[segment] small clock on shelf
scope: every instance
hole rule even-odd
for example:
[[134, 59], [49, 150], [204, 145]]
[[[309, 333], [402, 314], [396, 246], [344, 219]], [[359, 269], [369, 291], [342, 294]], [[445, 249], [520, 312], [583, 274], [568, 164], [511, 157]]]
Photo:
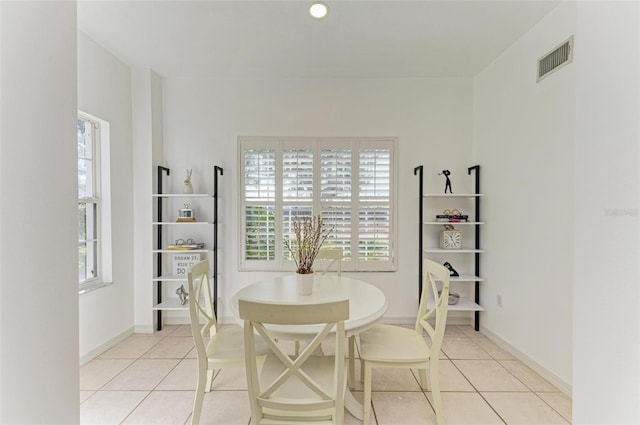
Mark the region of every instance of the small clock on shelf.
[[184, 204], [184, 208], [180, 209], [179, 208], [179, 213], [177, 221], [180, 222], [195, 222], [196, 220], [194, 214], [193, 209], [191, 209], [189, 204]]
[[445, 225], [445, 229], [440, 231], [440, 249], [462, 249], [462, 231], [454, 229], [453, 225]]

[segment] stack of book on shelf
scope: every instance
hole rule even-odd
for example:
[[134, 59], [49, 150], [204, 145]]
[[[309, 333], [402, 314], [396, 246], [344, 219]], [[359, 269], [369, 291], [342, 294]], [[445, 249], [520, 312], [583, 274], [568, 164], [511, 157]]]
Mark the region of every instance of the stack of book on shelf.
[[436, 222], [442, 222], [446, 223], [457, 222], [467, 222], [469, 217], [468, 215], [458, 214], [438, 214], [440, 215], [436, 215]]
[[185, 244], [169, 245], [167, 249], [170, 250], [182, 251], [187, 250], [203, 249], [205, 244], [203, 243], [193, 243], [189, 244]]

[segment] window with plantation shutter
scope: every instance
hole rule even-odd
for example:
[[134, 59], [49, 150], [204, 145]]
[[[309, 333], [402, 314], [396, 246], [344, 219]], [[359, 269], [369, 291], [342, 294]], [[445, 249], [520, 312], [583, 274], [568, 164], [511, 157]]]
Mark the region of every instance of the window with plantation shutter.
[[391, 153], [389, 149], [362, 149], [359, 153], [360, 157], [359, 166], [359, 192], [358, 231], [360, 235], [358, 246], [358, 257], [373, 262], [377, 259], [387, 259], [391, 254], [389, 242], [390, 238], [390, 187]]
[[344, 253], [343, 271], [395, 271], [394, 261], [395, 233], [395, 152], [397, 140], [389, 138], [323, 138], [319, 139], [295, 138], [239, 137], [239, 162], [242, 193], [239, 198], [241, 215], [240, 236], [240, 270], [295, 270], [295, 265], [284, 242], [293, 237], [292, 220], [320, 214], [326, 226], [333, 229], [322, 248], [341, 248]]
[[276, 260], [275, 241], [276, 237], [275, 212], [276, 151], [272, 149], [248, 149], [244, 154], [243, 181], [245, 204], [242, 210], [244, 214], [245, 231], [244, 236], [245, 256], [246, 260]]
[[321, 150], [320, 171], [320, 194], [321, 214], [326, 223], [334, 228], [324, 245], [328, 247], [343, 248], [343, 258], [348, 262], [351, 257], [352, 217], [352, 164], [352, 149], [338, 148], [325, 148]]
[[309, 149], [284, 149], [282, 156], [283, 163], [282, 166], [282, 175], [283, 185], [282, 194], [283, 202], [291, 202], [296, 203], [313, 201], [313, 151]]

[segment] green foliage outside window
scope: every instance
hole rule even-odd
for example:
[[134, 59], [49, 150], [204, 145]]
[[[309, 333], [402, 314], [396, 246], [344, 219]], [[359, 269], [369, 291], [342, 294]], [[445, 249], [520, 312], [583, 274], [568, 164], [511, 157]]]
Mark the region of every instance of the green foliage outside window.
[[250, 260], [275, 260], [275, 215], [272, 207], [256, 206], [247, 206], [245, 210], [245, 221], [246, 225], [245, 238], [245, 259]]

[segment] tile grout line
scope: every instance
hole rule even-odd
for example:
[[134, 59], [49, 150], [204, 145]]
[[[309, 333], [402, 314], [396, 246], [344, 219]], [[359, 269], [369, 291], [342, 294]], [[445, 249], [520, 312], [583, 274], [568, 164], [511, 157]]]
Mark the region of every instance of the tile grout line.
[[[84, 400], [81, 404], [82, 404], [91, 398], [97, 393], [100, 391], [104, 391], [104, 387], [106, 386], [126, 370], [132, 365], [134, 364], [137, 359], [133, 359], [129, 358], [130, 359], [108, 359], [111, 360], [132, 360], [131, 363], [119, 372], [115, 374], [112, 378], [108, 380], [99, 388], [95, 390], [88, 390], [90, 391], [94, 391], [94, 394], [93, 394], [88, 398]], [[79, 390], [82, 391], [88, 391], [86, 390]], [[93, 361], [99, 359], [94, 359]]]
[[[573, 422], [573, 418], [570, 419], [572, 420], [567, 420], [559, 411], [552, 406], [545, 400], [536, 392], [532, 391], [533, 394], [544, 403], [548, 406], [564, 420], [569, 424], [571, 425]], [[562, 394], [559, 390], [558, 393]]]
[[[488, 392], [492, 392], [525, 393], [532, 393], [546, 405], [559, 415], [562, 419], [566, 421], [563, 415], [559, 412], [543, 399], [525, 382], [504, 366], [500, 360], [506, 360], [504, 359], [497, 359], [493, 357], [490, 353], [485, 350], [480, 346], [472, 341], [470, 341], [488, 354], [491, 358], [493, 360], [503, 368], [506, 372], [512, 376], [526, 388], [529, 390], [527, 391], [485, 391]], [[501, 418], [504, 422], [504, 420], [493, 407], [489, 401], [484, 397], [479, 390], [478, 393], [496, 413]], [[520, 361], [517, 359], [512, 359], [515, 361]], [[470, 338], [471, 340], [474, 338]], [[510, 361], [510, 359], [506, 359]], [[556, 392], [560, 393], [559, 391]]]
[[[144, 401], [148, 399], [151, 394], [155, 391], [163, 391], [157, 389], [164, 379], [166, 379], [172, 371], [176, 369], [179, 364], [185, 359], [187, 355], [191, 352], [192, 348], [191, 348], [180, 358], [171, 358], [171, 360], [178, 360], [176, 364], [167, 372], [165, 376], [161, 378], [158, 382], [148, 393], [129, 413], [119, 424], [122, 424], [141, 406]], [[169, 358], [147, 359], [143, 359], [142, 356], [135, 361], [142, 360], [165, 360]], [[178, 327], [169, 333], [158, 342], [158, 344], [178, 329]], [[193, 412], [192, 410], [187, 416], [186, 421], [192, 416]], [[152, 350], [157, 344], [148, 350], [145, 354]]]
[[[469, 337], [472, 343], [479, 347], [480, 349], [484, 351], [503, 368], [517, 380], [525, 386], [529, 390], [528, 392], [532, 393], [546, 405], [559, 415], [562, 419], [570, 423], [573, 421], [567, 421], [562, 414], [558, 411], [545, 400], [537, 394], [537, 392], [530, 386], [526, 384], [523, 380], [519, 378], [502, 364], [502, 361], [514, 361], [522, 363], [526, 367], [526, 365], [516, 358], [510, 359], [497, 359], [482, 347], [473, 341], [473, 338]], [[493, 408], [490, 403], [486, 400], [482, 394], [478, 391], [482, 398]], [[517, 392], [515, 391], [494, 391], [497, 392]], [[558, 393], [562, 394], [561, 391], [550, 392], [553, 393]], [[549, 384], [553, 386], [550, 382]]]
[[[177, 326], [162, 337], [140, 356], [128, 358], [108, 358], [99, 360], [127, 360], [131, 361], [126, 367], [116, 374], [86, 399], [82, 403], [93, 398], [96, 394], [114, 391], [144, 391], [148, 392], [129, 412], [120, 423], [125, 423], [133, 414], [149, 397], [153, 392], [160, 393], [165, 391], [194, 392], [188, 389], [178, 390], [168, 390], [157, 389], [160, 385], [171, 373], [175, 371], [178, 365], [185, 360], [190, 360], [189, 354], [193, 351], [193, 347], [187, 350], [185, 354], [180, 357], [174, 357], [142, 358], [147, 354], [178, 331], [181, 326]], [[140, 360], [178, 360], [176, 364], [165, 374], [151, 390], [106, 390], [105, 387], [133, 365]], [[460, 338], [477, 347], [483, 352], [489, 355], [489, 359], [453, 359], [443, 350], [441, 350], [443, 357], [438, 360], [448, 360], [471, 387], [473, 391], [440, 391], [444, 393], [476, 393], [482, 399], [504, 424], [508, 423], [496, 410], [488, 400], [459, 368], [455, 361], [474, 360], [493, 360], [512, 377], [523, 385], [526, 391], [484, 391], [488, 393], [532, 393], [555, 413], [571, 425], [571, 420], [567, 419], [557, 410], [521, 379], [504, 366], [501, 361], [475, 342], [475, 338], [468, 335], [460, 330], [460, 334], [448, 336], [454, 338]], [[420, 385], [419, 378], [412, 368], [410, 372], [420, 391], [434, 413], [436, 412], [428, 396], [429, 384], [425, 390]], [[225, 392], [247, 392], [247, 389], [212, 389], [210, 397], [216, 393]], [[371, 399], [374, 420], [371, 425], [379, 425], [375, 404]], [[189, 425], [194, 412], [190, 411], [183, 425]], [[213, 378], [212, 386], [214, 386], [222, 370], [218, 369]], [[390, 391], [383, 390], [379, 391], [391, 393], [398, 392], [417, 392], [402, 390]], [[360, 355], [359, 340], [356, 346], [356, 357]], [[173, 335], [177, 337], [184, 337], [188, 335]], [[251, 417], [246, 425], [251, 425]], [[548, 393], [562, 393], [552, 391]]]
[[[489, 407], [505, 425], [508, 425], [507, 422], [483, 395], [464, 373], [460, 369], [456, 363], [455, 365], [454, 359], [450, 359], [452, 364], [464, 378], [474, 390]], [[494, 359], [488, 352], [487, 354]], [[466, 337], [470, 339], [472, 338]]]
[[151, 395], [152, 391], [148, 391], [148, 393], [136, 406], [132, 408], [129, 412], [119, 423], [119, 424], [123, 424], [131, 415], [132, 413], [136, 411], [139, 406]]
[[[178, 362], [169, 370], [165, 376], [161, 378], [155, 386], [149, 390], [133, 390], [129, 389], [111, 390], [104, 389], [107, 385], [113, 381], [137, 362], [141, 360], [168, 360], [166, 357], [154, 359], [144, 359], [143, 356], [152, 350], [176, 331], [179, 327], [177, 326], [166, 334], [159, 338], [156, 343], [152, 345], [140, 355], [136, 357], [132, 357], [122, 358], [118, 357], [110, 358], [102, 358], [99, 356], [92, 360], [98, 360], [102, 361], [107, 360], [129, 360], [131, 361], [127, 366], [117, 373], [97, 390], [93, 390], [93, 394], [79, 404], [83, 404], [88, 400], [92, 399], [96, 394], [113, 391], [128, 392], [134, 391], [139, 392], [143, 391], [147, 393], [125, 416], [120, 423], [124, 423], [142, 404], [155, 391], [160, 391], [156, 389], [160, 384], [180, 363], [191, 352], [192, 348], [189, 349], [182, 357], [178, 358]], [[187, 417], [187, 421], [192, 416], [192, 411]]]
[[[115, 375], [98, 389], [88, 398], [81, 403], [82, 404], [95, 395], [99, 391], [103, 391], [103, 388], [111, 382], [117, 377], [121, 375], [124, 371], [128, 369], [139, 360], [147, 353], [163, 340], [167, 336], [175, 331], [175, 329], [165, 336], [161, 337], [158, 341], [147, 350], [137, 357], [124, 357], [102, 358], [100, 355], [90, 361], [92, 362], [95, 360], [133, 360], [130, 364]], [[120, 343], [121, 344], [136, 334], [134, 333]]]

